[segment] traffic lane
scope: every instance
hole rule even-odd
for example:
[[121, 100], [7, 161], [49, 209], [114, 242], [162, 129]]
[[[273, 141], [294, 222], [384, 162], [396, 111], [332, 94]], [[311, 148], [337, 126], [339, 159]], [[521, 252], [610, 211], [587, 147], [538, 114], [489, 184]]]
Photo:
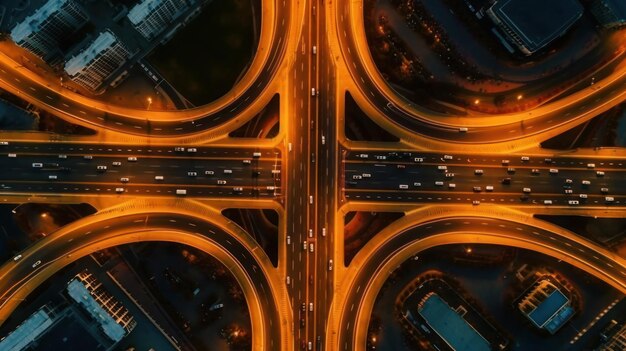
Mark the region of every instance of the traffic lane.
[[[45, 87], [26, 80], [24, 76], [16, 77], [10, 72], [14, 69], [4, 66], [0, 70], [0, 79], [12, 87], [16, 95], [28, 94], [34, 97], [39, 103], [69, 114], [76, 118], [94, 125], [125, 133], [137, 135], [170, 136], [200, 132], [216, 126], [236, 117], [240, 111], [250, 106], [263, 91], [275, 75], [282, 61], [277, 58], [282, 57], [287, 46], [287, 38], [290, 31], [286, 29], [285, 25], [289, 26], [291, 22], [284, 21], [285, 16], [288, 20], [291, 16], [285, 15], [290, 12], [291, 2], [285, 1], [280, 2], [276, 1], [276, 19], [283, 19], [268, 49], [271, 53], [265, 66], [261, 71], [257, 78], [244, 93], [222, 109], [210, 115], [197, 118], [192, 121], [177, 122], [150, 121], [146, 118], [135, 118], [102, 111], [71, 100], [49, 87]], [[161, 113], [176, 113], [175, 110]], [[62, 87], [60, 92], [65, 92]]]
[[[78, 157], [91, 156], [95, 159], [99, 157], [123, 157], [134, 156], [140, 158], [156, 158], [160, 157], [190, 159], [249, 159], [253, 160], [280, 159], [281, 150], [277, 148], [259, 148], [253, 147], [245, 148], [223, 147], [211, 147], [195, 146], [191, 148], [183, 145], [179, 146], [139, 145], [118, 145], [112, 144], [108, 145], [87, 143], [73, 144], [38, 142], [6, 141], [7, 145], [0, 145], [0, 153], [16, 153], [18, 158], [23, 155], [45, 155], [52, 154], [57, 156], [65, 154], [69, 157]], [[253, 156], [255, 152], [261, 153], [258, 157]]]
[[[367, 163], [380, 163], [399, 164], [422, 163], [428, 165], [438, 164], [447, 165], [486, 165], [507, 167], [546, 168], [564, 168], [589, 169], [588, 164], [594, 164], [594, 170], [610, 169], [623, 170], [626, 164], [626, 160], [613, 158], [607, 158], [588, 156], [590, 157], [580, 157], [576, 156], [568, 157], [553, 156], [549, 154], [543, 157], [519, 154], [517, 155], [503, 155], [499, 154], [478, 156], [473, 154], [442, 153], [397, 151], [379, 150], [352, 150], [347, 152], [345, 159], [348, 161], [353, 161]], [[420, 158], [424, 160], [416, 163], [415, 158]], [[445, 155], [451, 157], [451, 159], [444, 159]], [[527, 161], [522, 160], [522, 157], [528, 157]], [[384, 157], [384, 159], [377, 159], [377, 157]], [[546, 162], [547, 158], [551, 162]]]
[[[626, 271], [617, 263], [586, 245], [562, 236], [556, 235], [548, 231], [523, 224], [499, 219], [468, 217], [466, 218], [446, 218], [421, 224], [397, 234], [389, 240], [383, 242], [375, 254], [368, 256], [350, 288], [340, 324], [338, 340], [339, 349], [352, 350], [364, 348], [364, 345], [355, 345], [354, 335], [357, 329], [357, 314], [360, 306], [364, 305], [363, 292], [369, 283], [378, 274], [385, 274], [378, 270], [398, 249], [418, 240], [439, 234], [466, 232], [474, 232], [480, 234], [501, 235], [541, 243], [556, 250], [569, 253], [574, 257], [590, 263], [598, 270], [605, 272], [626, 285]], [[468, 235], [468, 242], [473, 241], [477, 234]]]
[[[160, 214], [141, 214], [121, 216], [83, 227], [74, 232], [61, 238], [53, 236], [34, 253], [16, 262], [9, 262], [11, 273], [6, 275], [0, 281], [0, 299], [11, 295], [17, 288], [18, 283], [23, 282], [24, 277], [34, 278], [36, 273], [54, 261], [63, 258], [82, 247], [87, 245], [116, 235], [121, 232], [145, 231], [154, 228], [176, 231], [185, 231], [206, 237], [228, 252], [241, 263], [242, 267], [255, 285], [255, 289], [259, 299], [259, 304], [264, 311], [266, 339], [270, 345], [269, 349], [274, 349], [274, 343], [280, 341], [280, 318], [275, 300], [272, 296], [268, 278], [260, 268], [260, 265], [247, 249], [238, 241], [214, 225], [193, 217], [183, 215], [158, 213]], [[32, 264], [38, 261], [42, 262], [33, 269]]]
[[[481, 187], [480, 191], [485, 191], [487, 186], [491, 186], [493, 192], [522, 192], [526, 187], [534, 193], [565, 193], [565, 189], [570, 189], [574, 193], [590, 193], [601, 194], [603, 188], [608, 189], [604, 193], [614, 195], [625, 194], [626, 172], [605, 172], [603, 176], [598, 176], [595, 170], [563, 170], [555, 174], [539, 168], [539, 173], [534, 173], [529, 169], [518, 169], [514, 172], [508, 172], [507, 168], [476, 166], [471, 167], [463, 166], [449, 166], [444, 170], [438, 169], [441, 165], [437, 166], [421, 165], [401, 165], [400, 169], [396, 165], [351, 163], [346, 163], [345, 168], [345, 187], [350, 188], [366, 188], [380, 190], [396, 190], [405, 185], [407, 190], [426, 191], [450, 187], [454, 183], [454, 191], [473, 191], [474, 187]], [[510, 179], [510, 184], [503, 184], [503, 179]], [[477, 170], [484, 173], [476, 175]], [[583, 184], [584, 180], [590, 184]]]

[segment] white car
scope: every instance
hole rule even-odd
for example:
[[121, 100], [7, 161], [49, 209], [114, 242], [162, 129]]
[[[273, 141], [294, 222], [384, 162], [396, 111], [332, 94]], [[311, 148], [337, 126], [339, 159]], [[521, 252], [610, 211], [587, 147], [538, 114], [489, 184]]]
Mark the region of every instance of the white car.
[[126, 159], [130, 162], [135, 162], [137, 161], [137, 157], [136, 157], [131, 156]]
[[453, 158], [453, 156], [449, 155], [444, 155], [443, 158], [445, 160], [452, 160]]
[[67, 159], [67, 155], [61, 154], [59, 154], [58, 157], [60, 159]]
[[23, 257], [21, 256], [23, 255], [20, 254], [16, 255], [13, 259], [13, 261], [17, 261], [21, 259]]
[[184, 152], [185, 150], [185, 148], [183, 147], [175, 147], [175, 152]]
[[333, 270], [333, 261], [331, 258], [328, 263], [328, 270], [331, 271]]
[[314, 243], [309, 243], [309, 250], [312, 254], [314, 251]]
[[481, 169], [476, 169], [474, 172], [475, 175], [481, 175], [485, 172]]
[[225, 185], [228, 183], [224, 180], [217, 180], [217, 184], [220, 185]]
[[33, 262], [32, 268], [36, 268], [38, 266], [42, 263], [41, 260], [36, 261], [34, 264]]
[[116, 188], [115, 191], [118, 193], [122, 193], [126, 190], [124, 188], [118, 187], [120, 188]]
[[579, 205], [579, 201], [577, 200], [569, 200], [568, 203], [570, 205]]
[[122, 177], [121, 179], [120, 177], [120, 182], [124, 183], [128, 183], [129, 182], [129, 178], [127, 177]]
[[198, 152], [197, 151], [197, 149], [195, 148], [189, 148], [188, 147], [187, 152], [192, 153]]
[[188, 171], [187, 174], [189, 177], [195, 177], [197, 176], [197, 172], [193, 171]]
[[399, 189], [408, 189], [408, 185], [406, 184], [400, 184], [399, 187]]
[[208, 171], [205, 171], [205, 175], [214, 175], [214, 171], [210, 170], [206, 170]]
[[165, 179], [163, 178], [165, 177], [161, 176], [158, 175], [153, 178], [158, 181], [162, 181]]
[[58, 178], [58, 176], [56, 175], [49, 175], [48, 178], [50, 180], [57, 180]]
[[117, 167], [121, 166], [121, 162], [117, 161], [113, 161], [115, 162], [112, 162], [112, 165]]
[[289, 235], [286, 237], [286, 241], [288, 245], [291, 244], [291, 237]]
[[97, 168], [98, 171], [105, 171], [107, 170], [107, 166], [103, 165], [98, 165]]

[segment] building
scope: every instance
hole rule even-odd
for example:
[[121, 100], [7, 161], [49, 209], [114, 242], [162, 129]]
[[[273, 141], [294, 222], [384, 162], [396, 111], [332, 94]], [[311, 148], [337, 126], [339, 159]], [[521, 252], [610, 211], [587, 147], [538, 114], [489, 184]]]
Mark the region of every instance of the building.
[[422, 299], [418, 306], [418, 312], [430, 327], [451, 349], [458, 351], [489, 351], [492, 349], [489, 342], [470, 324], [455, 310], [451, 307], [440, 296], [433, 292], [431, 292]]
[[15, 351], [40, 349], [43, 344], [47, 350], [62, 350], [67, 349], [67, 345], [72, 345], [72, 349], [79, 350], [112, 350], [119, 341], [134, 329], [136, 322], [127, 309], [113, 297], [101, 288], [101, 284], [90, 273], [80, 273], [67, 284], [67, 295], [70, 299], [53, 306], [45, 305], [30, 316], [13, 331], [0, 341], [0, 350], [8, 350]]
[[71, 80], [90, 90], [95, 91], [108, 79], [123, 66], [130, 56], [129, 52], [113, 33], [107, 30], [103, 32], [93, 41], [88, 46], [73, 57], [66, 61], [64, 69], [69, 76]]
[[11, 31], [10, 35], [12, 40], [18, 45], [32, 52], [36, 55], [44, 59], [48, 59], [58, 52], [58, 45], [61, 40], [74, 32], [87, 23], [88, 17], [81, 7], [72, 0], [49, 0], [33, 14], [17, 24]]
[[608, 326], [604, 329], [600, 335], [602, 342], [600, 346], [594, 349], [596, 351], [619, 351], [626, 350], [626, 324], [620, 323], [615, 320], [611, 320]]
[[[485, 12], [503, 34], [505, 38], [509, 42], [525, 55], [531, 55], [566, 33], [567, 31], [583, 14], [583, 6], [576, 0], [498, 0]], [[504, 46], [509, 45], [503, 41]]]
[[622, 26], [626, 24], [626, 1], [622, 0], [596, 0], [591, 4], [590, 10], [599, 22], [606, 28], [614, 28]]
[[135, 5], [129, 12], [127, 17], [135, 28], [145, 39], [149, 40], [153, 39], [161, 33], [171, 25], [175, 19], [179, 17], [188, 7], [188, 3], [184, 0], [145, 0]]
[[570, 300], [549, 278], [542, 278], [534, 283], [525, 295], [518, 301], [518, 308], [537, 328], [548, 331], [550, 334], [554, 334], [573, 316], [575, 312]]

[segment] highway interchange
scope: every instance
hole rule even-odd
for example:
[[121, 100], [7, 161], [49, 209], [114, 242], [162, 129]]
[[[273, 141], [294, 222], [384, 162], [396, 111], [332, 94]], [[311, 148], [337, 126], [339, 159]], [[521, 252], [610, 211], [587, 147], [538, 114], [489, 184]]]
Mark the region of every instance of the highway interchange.
[[[131, 137], [116, 141], [69, 137], [63, 142], [41, 142], [13, 134], [0, 137], [9, 144], [1, 146], [0, 194], [20, 204], [24, 196], [55, 195], [88, 203], [92, 197], [113, 197], [125, 210], [111, 219], [112, 208], [99, 208], [98, 214], [80, 220], [44, 239], [22, 253], [23, 258], [0, 267], [0, 324], [18, 304], [12, 296], [23, 296], [65, 264], [101, 248], [142, 239], [178, 240], [173, 236], [158, 236], [174, 231], [181, 241], [220, 257], [231, 257], [237, 264], [229, 265], [246, 292], [250, 309], [258, 303], [259, 314], [251, 313], [255, 349], [363, 350], [365, 332], [374, 297], [388, 273], [384, 266], [432, 246], [455, 242], [484, 242], [524, 247], [561, 257], [626, 293], [624, 260], [569, 232], [556, 234], [531, 219], [534, 210], [551, 206], [575, 215], [580, 210], [622, 209], [626, 196], [624, 174], [626, 155], [602, 157], [581, 153], [550, 155], [530, 151], [470, 152], [461, 145], [497, 144], [504, 141], [523, 140], [530, 135], [546, 138], [588, 119], [624, 100], [623, 75], [621, 68], [603, 82], [529, 112], [509, 116], [476, 118], [476, 125], [467, 125], [461, 114], [442, 124], [442, 116], [409, 104], [382, 81], [366, 50], [360, 12], [361, 1], [274, 1], [270, 7], [272, 23], [265, 21], [258, 70], [247, 72], [244, 79], [220, 102], [184, 111], [144, 111], [104, 105], [34, 77], [4, 56], [0, 60], [0, 86], [38, 107], [60, 113], [62, 118], [95, 128], [99, 133], [114, 131]], [[347, 268], [343, 263], [343, 214], [355, 206], [371, 211], [385, 211], [398, 206], [435, 207], [446, 215], [430, 220], [416, 217], [382, 239], [377, 236], [366, 245]], [[243, 207], [270, 200], [280, 205], [279, 263], [276, 269], [254, 240], [218, 214], [224, 199]], [[362, 142], [355, 144], [344, 137], [342, 96], [348, 90], [373, 119], [399, 136], [418, 135], [426, 139], [450, 142], [445, 150], [416, 150], [415, 140], [392, 144]], [[280, 94], [281, 134], [268, 142], [251, 139], [211, 145], [216, 140], [225, 141], [227, 132], [201, 141], [173, 143], [170, 137], [187, 137], [221, 128], [234, 120], [249, 118], [276, 93]], [[526, 218], [499, 218], [488, 209], [509, 205], [527, 207]], [[215, 210], [208, 215], [189, 215], [180, 205], [195, 207], [197, 199]], [[136, 142], [136, 135], [147, 136], [148, 144]], [[159, 201], [164, 202], [159, 211], [150, 209]], [[469, 218], [464, 212], [481, 210]], [[135, 205], [138, 198], [149, 205]]]

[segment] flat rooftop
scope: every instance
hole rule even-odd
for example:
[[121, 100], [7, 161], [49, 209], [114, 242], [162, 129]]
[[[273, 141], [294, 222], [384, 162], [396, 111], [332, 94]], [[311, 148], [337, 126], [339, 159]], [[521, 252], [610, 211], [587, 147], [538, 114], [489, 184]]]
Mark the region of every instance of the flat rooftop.
[[418, 311], [420, 315], [424, 318], [429, 326], [453, 349], [457, 351], [490, 351], [491, 347], [487, 340], [481, 335], [464, 319], [455, 311], [438, 295], [433, 293], [424, 301]]
[[38, 340], [37, 351], [79, 350], [100, 351], [106, 350], [91, 334], [80, 321], [73, 316], [69, 315], [64, 317], [52, 328]]
[[504, 24], [516, 33], [530, 51], [536, 51], [561, 35], [565, 32], [582, 16], [584, 9], [578, 0], [499, 0], [491, 9]]

